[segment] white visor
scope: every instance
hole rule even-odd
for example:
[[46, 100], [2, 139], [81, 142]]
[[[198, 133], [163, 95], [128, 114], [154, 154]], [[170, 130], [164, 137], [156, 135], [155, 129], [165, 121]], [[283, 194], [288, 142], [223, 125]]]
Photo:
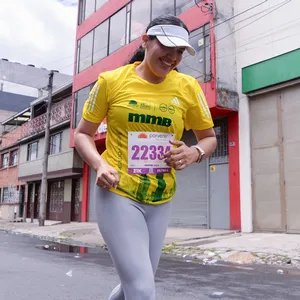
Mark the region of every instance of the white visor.
[[194, 56], [196, 52], [194, 48], [189, 44], [189, 34], [187, 30], [180, 26], [170, 25], [157, 25], [152, 27], [147, 31], [147, 35], [149, 35], [156, 36], [160, 43], [167, 47], [186, 47], [186, 49], [190, 55]]

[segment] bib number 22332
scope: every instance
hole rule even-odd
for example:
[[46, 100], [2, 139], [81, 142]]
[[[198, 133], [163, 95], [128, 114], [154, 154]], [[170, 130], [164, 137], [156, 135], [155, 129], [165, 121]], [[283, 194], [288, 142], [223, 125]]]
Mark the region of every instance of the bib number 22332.
[[163, 162], [164, 154], [171, 150], [171, 145], [168, 141], [175, 139], [175, 134], [164, 133], [148, 132], [128, 132], [128, 174], [157, 174], [168, 173], [172, 170]]

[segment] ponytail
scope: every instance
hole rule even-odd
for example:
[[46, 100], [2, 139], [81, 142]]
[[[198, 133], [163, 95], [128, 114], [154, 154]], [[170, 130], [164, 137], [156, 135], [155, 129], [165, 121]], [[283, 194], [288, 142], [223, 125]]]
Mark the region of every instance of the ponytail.
[[142, 46], [142, 44], [136, 51], [133, 55], [131, 59], [129, 60], [129, 64], [133, 64], [135, 62], [139, 61], [143, 61], [145, 56], [145, 50]]

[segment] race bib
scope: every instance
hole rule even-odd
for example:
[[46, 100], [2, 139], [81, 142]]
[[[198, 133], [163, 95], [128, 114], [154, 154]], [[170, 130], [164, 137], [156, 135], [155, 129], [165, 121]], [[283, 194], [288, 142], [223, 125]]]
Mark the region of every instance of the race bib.
[[172, 145], [168, 142], [175, 139], [175, 134], [164, 133], [150, 132], [128, 132], [128, 174], [155, 174], [170, 173], [172, 169], [164, 163], [164, 154], [171, 150]]

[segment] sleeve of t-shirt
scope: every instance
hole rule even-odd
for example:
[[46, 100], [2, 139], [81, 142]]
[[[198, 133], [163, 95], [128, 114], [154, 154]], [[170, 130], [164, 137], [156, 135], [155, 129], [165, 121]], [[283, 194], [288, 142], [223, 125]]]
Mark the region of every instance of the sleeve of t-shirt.
[[107, 114], [108, 107], [107, 84], [104, 78], [100, 75], [97, 82], [95, 84], [91, 91], [90, 91], [88, 99], [85, 102], [83, 109], [82, 117], [86, 120], [93, 123], [101, 123]]
[[209, 108], [207, 103], [206, 98], [197, 80], [194, 80], [192, 87], [189, 91], [189, 102], [190, 104], [186, 112], [185, 119], [185, 129], [188, 130], [192, 129], [195, 130], [203, 130], [208, 129], [213, 127], [214, 125]]

